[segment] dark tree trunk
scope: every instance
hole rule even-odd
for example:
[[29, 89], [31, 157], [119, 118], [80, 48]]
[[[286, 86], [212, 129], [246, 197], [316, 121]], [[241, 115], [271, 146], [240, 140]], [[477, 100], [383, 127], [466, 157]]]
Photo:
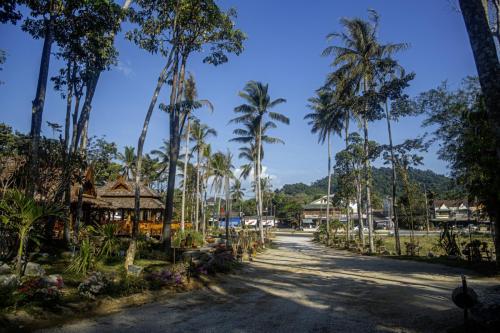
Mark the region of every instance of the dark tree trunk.
[[53, 19], [52, 17], [45, 22], [45, 35], [40, 64], [38, 80], [36, 94], [32, 104], [32, 112], [30, 136], [31, 144], [30, 168], [30, 180], [27, 187], [29, 195], [34, 195], [36, 188], [36, 182], [38, 181], [39, 167], [39, 148], [44, 105], [48, 78], [49, 67], [50, 63], [51, 49], [53, 42], [53, 38], [52, 25]]
[[390, 216], [391, 220], [393, 217], [396, 252], [399, 255], [401, 255], [401, 249], [399, 231], [399, 225], [397, 213], [396, 208], [396, 169], [395, 165], [393, 144], [391, 127], [390, 114], [387, 101], [386, 100], [385, 107], [387, 124], [389, 141], [389, 146], [391, 158], [392, 175], [391, 179], [392, 209], [392, 216]]
[[173, 217], [174, 196], [175, 188], [175, 181], [177, 169], [177, 163], [179, 152], [179, 136], [177, 135], [179, 130], [179, 125], [176, 114], [176, 102], [179, 77], [178, 60], [178, 55], [176, 53], [173, 68], [173, 79], [170, 97], [169, 109], [169, 117], [170, 139], [169, 143], [170, 147], [169, 155], [168, 178], [167, 185], [163, 232], [162, 237], [164, 246], [166, 250], [170, 250], [171, 234], [171, 225]]
[[371, 201], [370, 167], [369, 153], [368, 148], [368, 126], [366, 117], [365, 116], [363, 125], [364, 135], [364, 159], [365, 159], [364, 163], [366, 200], [366, 209], [367, 219], [369, 238], [369, 245], [370, 253], [374, 253], [373, 227], [373, 218], [371, 212], [372, 212]]
[[[483, 5], [481, 0], [459, 0], [460, 5], [475, 60], [477, 70], [488, 113], [488, 117], [492, 126], [495, 135], [496, 145], [497, 169], [500, 169], [500, 65], [496, 46]], [[495, 245], [497, 256], [497, 265], [500, 265], [500, 224], [498, 220], [498, 207], [492, 207], [495, 211]], [[488, 185], [496, 187], [491, 192], [494, 197], [487, 201], [499, 203], [500, 199], [500, 179], [496, 176], [495, 183]]]

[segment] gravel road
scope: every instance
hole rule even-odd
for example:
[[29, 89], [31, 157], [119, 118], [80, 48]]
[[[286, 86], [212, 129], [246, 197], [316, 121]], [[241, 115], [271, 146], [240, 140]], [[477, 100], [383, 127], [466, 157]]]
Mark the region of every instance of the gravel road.
[[488, 278], [476, 278], [468, 271], [439, 265], [374, 257], [360, 256], [343, 251], [328, 249], [312, 243], [309, 234], [280, 234], [276, 240], [277, 248], [269, 250], [236, 274], [223, 277], [220, 284], [206, 289], [185, 293], [164, 301], [128, 309], [109, 316], [86, 319], [43, 332], [287, 332], [442, 332], [460, 323], [463, 314], [451, 301], [451, 290], [460, 283], [460, 274], [469, 275], [469, 286], [478, 289], [499, 284], [499, 280]]

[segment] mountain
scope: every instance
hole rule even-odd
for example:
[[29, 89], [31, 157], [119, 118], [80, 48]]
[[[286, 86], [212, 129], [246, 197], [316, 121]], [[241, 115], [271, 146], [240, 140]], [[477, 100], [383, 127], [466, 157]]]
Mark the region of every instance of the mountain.
[[[413, 181], [421, 184], [423, 191], [424, 184], [427, 191], [434, 193], [435, 198], [444, 199], [456, 198], [461, 196], [461, 189], [454, 183], [453, 179], [443, 175], [438, 174], [430, 170], [424, 170], [409, 168], [409, 178]], [[303, 183], [287, 184], [282, 187], [278, 192], [293, 196], [303, 194], [314, 197], [318, 197], [327, 193], [328, 178], [326, 177], [315, 181], [309, 185]], [[392, 172], [390, 168], [384, 167], [377, 168], [373, 166], [372, 170], [373, 186], [373, 193], [380, 198], [390, 196], [391, 192], [391, 176]], [[335, 193], [336, 183], [336, 179], [333, 175], [333, 190]]]

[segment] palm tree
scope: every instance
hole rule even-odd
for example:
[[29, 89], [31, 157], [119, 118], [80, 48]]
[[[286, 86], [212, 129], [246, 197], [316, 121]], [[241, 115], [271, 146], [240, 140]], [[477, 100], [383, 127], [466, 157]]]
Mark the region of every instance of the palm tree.
[[342, 46], [333, 45], [328, 47], [323, 51], [323, 55], [334, 55], [333, 66], [338, 66], [336, 76], [340, 77], [344, 77], [351, 82], [350, 86], [357, 87], [358, 92], [362, 94], [360, 98], [356, 100], [355, 112], [364, 132], [364, 148], [365, 162], [364, 169], [366, 204], [366, 209], [369, 232], [370, 252], [374, 252], [373, 231], [373, 221], [371, 199], [370, 162], [368, 156], [368, 122], [380, 117], [376, 109], [371, 105], [370, 100], [367, 96], [372, 93], [375, 86], [375, 79], [377, 72], [377, 65], [381, 59], [386, 57], [397, 51], [405, 48], [407, 44], [380, 44], [377, 39], [377, 34], [379, 19], [378, 14], [371, 9], [369, 22], [357, 18], [351, 19], [342, 18], [341, 21], [345, 31], [341, 33], [332, 33], [328, 35], [329, 39], [339, 38], [342, 42]]
[[124, 148], [124, 152], [123, 154], [119, 153], [118, 157], [121, 161], [123, 163], [122, 172], [124, 176], [125, 176], [127, 180], [131, 180], [132, 178], [136, 173], [136, 161], [135, 148], [130, 146], [125, 146]]
[[242, 187], [241, 181], [239, 179], [235, 179], [233, 184], [231, 188], [231, 199], [236, 202], [238, 203], [238, 211], [240, 218], [241, 216], [241, 203], [244, 197], [245, 193], [244, 194], [245, 189], [243, 188]]
[[0, 221], [16, 230], [19, 238], [19, 245], [16, 266], [16, 272], [19, 277], [22, 275], [22, 265], [23, 255], [37, 223], [46, 218], [62, 218], [64, 215], [62, 207], [55, 205], [48, 206], [37, 203], [34, 199], [17, 190], [10, 190], [5, 193], [4, 197], [0, 202]]
[[[229, 222], [231, 206], [230, 201], [230, 180], [234, 178], [233, 171], [234, 167], [232, 163], [232, 155], [229, 151], [224, 155], [221, 151], [214, 154], [212, 165], [212, 174], [214, 178], [214, 182], [216, 187], [220, 191], [224, 186], [225, 198], [225, 221], [226, 241], [226, 245], [229, 245]], [[219, 200], [219, 213], [220, 211], [220, 207], [221, 197]]]
[[195, 219], [195, 230], [197, 231], [199, 228], [199, 218], [200, 202], [202, 199], [202, 192], [200, 188], [201, 170], [201, 163], [203, 152], [207, 144], [206, 142], [209, 136], [216, 136], [217, 132], [213, 129], [204, 124], [202, 124], [198, 121], [195, 121], [191, 128], [191, 139], [195, 144], [192, 149], [192, 154], [196, 153], [197, 158], [196, 165], [196, 187], [195, 194], [196, 198]]
[[312, 126], [311, 133], [318, 133], [318, 140], [321, 144], [327, 141], [328, 149], [327, 148], [328, 157], [328, 180], [327, 199], [326, 214], [327, 236], [327, 242], [329, 242], [330, 230], [330, 224], [331, 170], [331, 134], [336, 134], [340, 135], [343, 127], [343, 119], [345, 116], [344, 110], [338, 108], [336, 104], [332, 102], [332, 92], [325, 90], [321, 90], [317, 92], [317, 96], [309, 99], [309, 108], [314, 111], [306, 115], [304, 118], [309, 120], [308, 124]]
[[210, 144], [205, 144], [202, 148], [202, 152], [201, 154], [202, 160], [201, 164], [203, 173], [201, 176], [201, 198], [202, 198], [201, 202], [202, 224], [202, 233], [204, 237], [206, 233], [206, 206], [207, 196], [208, 182], [211, 175], [211, 168], [213, 156]]
[[169, 165], [170, 145], [168, 141], [167, 140], [163, 140], [163, 145], [159, 148], [151, 151], [151, 155], [155, 155], [158, 160], [159, 169], [158, 173], [161, 175], [162, 174], [167, 170]]
[[[224, 185], [225, 169], [226, 165], [225, 156], [222, 152], [217, 152], [211, 157], [210, 164], [210, 173], [209, 175], [212, 179], [211, 189], [214, 194], [214, 204], [217, 204], [217, 209], [216, 212], [218, 221], [220, 217], [220, 212], [222, 197], [221, 193]], [[216, 199], [219, 199], [218, 204]]]
[[[262, 130], [266, 123], [275, 129], [276, 125], [273, 121], [289, 124], [289, 118], [281, 114], [270, 110], [278, 105], [287, 102], [282, 98], [271, 100], [268, 91], [268, 85], [260, 82], [253, 81], [249, 81], [245, 86], [243, 91], [238, 94], [248, 103], [237, 106], [234, 110], [239, 116], [231, 120], [231, 122], [238, 123], [252, 123], [256, 129], [255, 143], [257, 149], [255, 170], [256, 176], [257, 208], [257, 213], [260, 230], [261, 241], [264, 246], [264, 235], [262, 221], [262, 201], [260, 185], [261, 162], [262, 138]], [[270, 120], [265, 119], [270, 117]]]
[[[184, 113], [187, 118], [187, 128], [185, 132], [185, 141], [186, 143], [184, 161], [184, 175], [186, 175], [187, 171], [188, 158], [189, 154], [189, 146], [191, 130], [190, 129], [192, 117], [192, 110], [200, 108], [205, 105], [208, 106], [211, 111], [213, 111], [213, 107], [211, 103], [207, 100], [197, 100], [197, 92], [195, 80], [193, 75], [189, 72], [188, 78], [185, 83], [184, 94], [184, 99], [183, 108], [185, 109]], [[181, 230], [184, 230], [185, 206], [186, 190], [186, 186], [187, 182], [184, 182], [183, 190], [182, 194], [181, 215]]]

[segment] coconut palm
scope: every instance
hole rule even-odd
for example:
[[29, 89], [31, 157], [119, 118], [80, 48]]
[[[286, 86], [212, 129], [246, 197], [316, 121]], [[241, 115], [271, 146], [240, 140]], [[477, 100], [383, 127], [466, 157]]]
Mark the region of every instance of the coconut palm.
[[331, 180], [331, 135], [336, 134], [340, 135], [342, 130], [345, 113], [343, 109], [338, 107], [337, 106], [332, 98], [332, 92], [325, 90], [318, 91], [316, 96], [309, 99], [310, 104], [308, 106], [313, 112], [306, 115], [305, 118], [309, 120], [308, 124], [311, 125], [311, 133], [318, 133], [318, 140], [321, 144], [327, 141], [328, 165], [328, 178], [327, 201], [326, 214], [327, 236], [327, 241], [329, 241], [330, 231], [330, 214]]
[[[219, 152], [215, 153], [212, 162], [212, 174], [214, 178], [214, 182], [216, 187], [220, 190], [224, 187], [225, 197], [225, 221], [226, 241], [226, 245], [228, 245], [229, 239], [229, 222], [231, 206], [230, 201], [230, 180], [234, 178], [233, 170], [234, 166], [232, 163], [232, 155], [229, 151], [225, 154]], [[219, 213], [220, 211], [220, 206], [221, 198], [219, 198]]]
[[201, 172], [201, 168], [202, 156], [207, 144], [206, 141], [211, 136], [215, 136], [218, 134], [215, 130], [204, 124], [202, 124], [198, 121], [195, 121], [191, 128], [191, 139], [194, 143], [191, 153], [194, 154], [196, 153], [197, 158], [196, 163], [196, 187], [195, 194], [196, 198], [195, 219], [195, 230], [197, 231], [199, 228], [199, 218], [200, 202], [202, 199], [202, 192], [200, 188]]
[[[213, 111], [213, 106], [210, 101], [206, 100], [197, 100], [198, 96], [195, 82], [194, 77], [190, 72], [184, 86], [184, 102], [182, 106], [185, 114], [187, 118], [187, 127], [185, 133], [185, 140], [186, 144], [184, 158], [184, 175], [188, 174], [187, 173], [187, 168], [189, 152], [189, 146], [191, 130], [190, 131], [191, 122], [193, 119], [192, 111], [199, 108], [203, 106], [208, 106], [211, 111]], [[181, 230], [184, 230], [185, 207], [186, 195], [186, 186], [183, 186], [182, 198], [181, 211]], [[184, 184], [188, 184], [185, 181]]]
[[124, 176], [125, 176], [127, 180], [131, 180], [135, 174], [136, 172], [136, 161], [135, 148], [130, 146], [125, 146], [124, 149], [124, 153], [119, 153], [118, 156], [119, 160], [121, 161], [123, 165], [122, 168], [122, 172]]
[[256, 130], [255, 143], [257, 150], [256, 154], [255, 173], [256, 173], [257, 211], [258, 221], [260, 229], [261, 242], [264, 244], [264, 237], [263, 226], [261, 222], [262, 212], [262, 199], [260, 186], [261, 170], [262, 130], [267, 123], [269, 127], [277, 127], [275, 121], [280, 122], [285, 124], [289, 124], [289, 118], [282, 114], [270, 110], [278, 105], [287, 102], [282, 98], [271, 100], [268, 91], [269, 85], [254, 81], [249, 81], [245, 86], [243, 91], [238, 94], [247, 102], [237, 107], [233, 110], [240, 115], [230, 121], [234, 123], [242, 123], [253, 124]]
[[240, 180], [239, 179], [235, 179], [233, 184], [231, 188], [231, 199], [236, 202], [238, 203], [238, 212], [241, 218], [241, 203], [244, 197], [245, 193], [244, 190], [246, 189], [242, 188], [242, 184]]
[[[217, 152], [211, 157], [210, 164], [210, 172], [209, 174], [212, 179], [211, 190], [214, 194], [214, 205], [217, 204], [217, 209], [216, 211], [218, 221], [220, 217], [220, 212], [222, 197], [221, 193], [223, 189], [224, 184], [225, 170], [226, 166], [225, 155], [221, 152]], [[218, 198], [218, 203], [216, 202]]]
[[0, 218], [3, 223], [16, 230], [19, 238], [19, 245], [16, 266], [16, 272], [20, 277], [22, 274], [22, 263], [24, 252], [35, 230], [37, 224], [46, 218], [60, 218], [64, 217], [64, 210], [59, 205], [45, 205], [37, 203], [34, 199], [17, 190], [10, 190], [5, 193], [3, 198], [0, 202]]
[[203, 236], [205, 236], [206, 230], [206, 206], [207, 196], [208, 182], [211, 175], [211, 170], [212, 158], [213, 158], [211, 146], [210, 144], [206, 144], [202, 147], [201, 160], [201, 168], [200, 172], [201, 176], [201, 198], [202, 198], [201, 202], [202, 224], [201, 228], [202, 230]]
[[163, 145], [159, 148], [151, 151], [151, 155], [155, 156], [158, 160], [159, 169], [158, 173], [161, 175], [162, 174], [168, 169], [169, 161], [169, 155], [170, 145], [168, 141], [167, 140], [163, 140]]
[[332, 65], [337, 67], [336, 76], [345, 78], [351, 82], [350, 86], [354, 86], [361, 95], [360, 98], [353, 100], [357, 103], [352, 107], [364, 131], [365, 179], [366, 210], [369, 232], [370, 252], [374, 252], [373, 231], [373, 222], [371, 200], [370, 161], [368, 157], [368, 122], [380, 117], [380, 110], [370, 97], [375, 86], [375, 78], [377, 74], [377, 66], [380, 60], [399, 50], [406, 48], [407, 44], [380, 44], [377, 38], [379, 19], [378, 14], [371, 9], [370, 14], [370, 21], [366, 21], [356, 18], [352, 19], [342, 18], [341, 23], [345, 31], [341, 33], [332, 33], [328, 35], [328, 39], [340, 39], [342, 46], [333, 45], [326, 48], [323, 52], [324, 56], [333, 55], [334, 59]]

